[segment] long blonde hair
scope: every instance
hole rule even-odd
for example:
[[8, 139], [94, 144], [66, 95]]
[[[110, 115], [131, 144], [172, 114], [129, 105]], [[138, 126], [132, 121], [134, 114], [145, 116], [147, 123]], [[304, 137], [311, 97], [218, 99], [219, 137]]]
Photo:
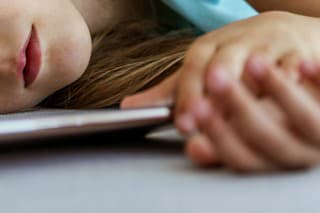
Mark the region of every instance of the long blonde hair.
[[194, 39], [194, 35], [193, 31], [188, 29], [175, 31], [168, 31], [165, 26], [156, 20], [148, 21], [139, 20], [128, 20], [110, 28], [94, 36], [93, 41], [93, 49], [90, 63], [85, 73], [77, 81], [58, 91], [49, 97], [40, 104], [42, 106], [64, 108], [103, 108], [118, 105], [124, 97], [148, 88], [156, 84], [177, 70], [182, 63], [187, 49]]

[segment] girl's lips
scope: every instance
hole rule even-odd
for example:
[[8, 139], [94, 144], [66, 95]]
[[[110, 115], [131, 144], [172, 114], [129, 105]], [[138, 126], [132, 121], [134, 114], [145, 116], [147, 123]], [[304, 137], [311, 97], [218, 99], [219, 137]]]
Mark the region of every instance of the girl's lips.
[[25, 87], [27, 87], [33, 83], [37, 77], [39, 73], [41, 65], [41, 50], [39, 38], [36, 29], [32, 26], [32, 30], [28, 39], [20, 53], [18, 69], [18, 73], [23, 76], [24, 82]]

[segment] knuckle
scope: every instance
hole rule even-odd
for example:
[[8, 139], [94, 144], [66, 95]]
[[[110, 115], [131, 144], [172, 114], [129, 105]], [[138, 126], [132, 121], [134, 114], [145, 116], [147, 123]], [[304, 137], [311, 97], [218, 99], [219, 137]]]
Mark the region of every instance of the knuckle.
[[294, 68], [298, 68], [303, 57], [304, 58], [305, 58], [303, 53], [301, 52], [303, 51], [294, 50], [292, 50], [284, 54], [279, 58], [279, 62], [278, 62], [281, 67], [286, 68], [290, 68], [290, 67]]
[[[232, 43], [219, 49], [219, 53], [225, 55], [230, 56], [239, 55], [245, 50], [246, 50], [245, 46], [247, 46], [240, 41], [236, 41]], [[243, 44], [240, 44], [241, 43]]]
[[190, 47], [188, 51], [186, 53], [184, 61], [184, 64], [195, 64], [199, 58], [207, 58], [207, 57], [212, 55], [212, 54], [215, 50], [215, 43], [211, 40], [205, 37], [203, 37], [198, 39], [190, 46]]
[[213, 62], [216, 63], [222, 62], [227, 65], [231, 63], [234, 63], [238, 57], [243, 55], [244, 52], [240, 46], [241, 45], [236, 45], [238, 46], [229, 46], [221, 48], [217, 53]]
[[250, 51], [249, 48], [245, 48], [245, 46], [241, 44], [236, 44], [232, 45], [229, 45], [220, 49], [217, 53], [214, 58], [215, 59], [211, 61], [210, 68], [213, 67], [217, 64], [221, 64], [224, 66], [228, 67], [229, 72], [233, 75], [235, 76], [239, 76], [242, 72], [247, 58]]
[[271, 42], [263, 42], [260, 46], [259, 53], [260, 51], [260, 55], [264, 55], [264, 57], [268, 56], [269, 55], [275, 55], [275, 50], [277, 47]]

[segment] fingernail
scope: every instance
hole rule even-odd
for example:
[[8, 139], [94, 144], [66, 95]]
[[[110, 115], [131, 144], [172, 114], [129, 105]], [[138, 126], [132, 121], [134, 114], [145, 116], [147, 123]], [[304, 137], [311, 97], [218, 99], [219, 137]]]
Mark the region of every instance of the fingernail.
[[209, 72], [208, 80], [209, 82], [208, 88], [209, 86], [209, 91], [215, 93], [221, 93], [225, 91], [225, 90], [229, 85], [231, 81], [230, 77], [227, 70], [221, 67], [217, 68], [210, 71]]
[[185, 114], [180, 115], [177, 120], [177, 125], [178, 127], [183, 133], [190, 134], [196, 131], [196, 127], [194, 119], [189, 113], [185, 113]]

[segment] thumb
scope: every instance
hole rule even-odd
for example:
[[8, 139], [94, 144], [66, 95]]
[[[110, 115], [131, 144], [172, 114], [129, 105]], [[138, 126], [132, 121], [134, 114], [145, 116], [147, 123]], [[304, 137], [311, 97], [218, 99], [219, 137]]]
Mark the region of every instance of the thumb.
[[172, 105], [175, 97], [175, 94], [178, 81], [178, 72], [169, 77], [159, 84], [145, 91], [143, 91], [134, 95], [126, 97], [121, 103], [121, 108], [125, 109], [128, 108], [138, 108], [147, 107], [164, 106], [168, 106]]

